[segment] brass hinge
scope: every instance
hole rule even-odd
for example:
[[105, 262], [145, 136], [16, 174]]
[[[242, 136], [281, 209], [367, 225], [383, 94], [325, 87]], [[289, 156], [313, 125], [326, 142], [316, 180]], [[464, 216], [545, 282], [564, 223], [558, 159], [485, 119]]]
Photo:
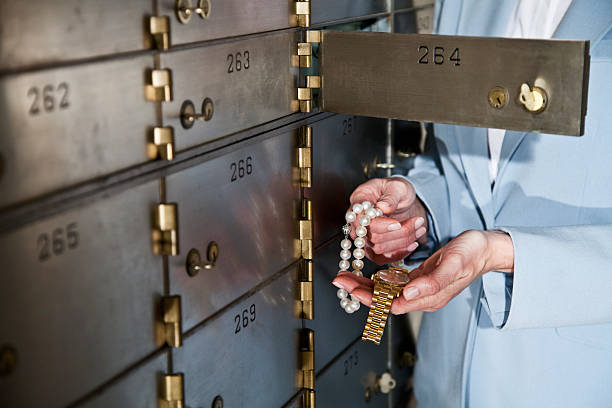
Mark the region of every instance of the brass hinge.
[[160, 158], [166, 160], [172, 160], [174, 157], [174, 135], [172, 127], [154, 127], [152, 135], [147, 147], [147, 153], [149, 158], [152, 159]]
[[178, 255], [179, 251], [178, 236], [178, 211], [176, 203], [163, 203], [154, 206], [154, 219], [152, 235], [153, 245], [153, 253], [160, 255]]
[[299, 265], [299, 274], [298, 278], [299, 284], [300, 302], [301, 306], [300, 317], [309, 320], [314, 320], [314, 301], [313, 266], [312, 260], [302, 259]]
[[[299, 60], [299, 67], [304, 68], [308, 68], [312, 67], [313, 43], [321, 43], [321, 31], [317, 30], [310, 30], [305, 32], [305, 42], [298, 43], [297, 48], [297, 52]], [[321, 77], [317, 75], [307, 75], [305, 77], [306, 87], [297, 87], [297, 96], [299, 104], [299, 108], [301, 112], [312, 112], [313, 89], [321, 88]]]
[[295, 8], [296, 20], [297, 26], [302, 27], [309, 27], [310, 23], [311, 7], [310, 0], [295, 1]]
[[172, 101], [172, 83], [170, 70], [165, 69], [150, 70], [149, 83], [145, 85], [145, 96], [146, 100], [156, 102], [167, 102]]
[[171, 347], [180, 347], [182, 344], [182, 323], [181, 300], [180, 296], [177, 295], [173, 296], [166, 296], [162, 298], [162, 317], [164, 326], [165, 342]]
[[301, 216], [298, 221], [299, 227], [299, 236], [301, 248], [301, 257], [308, 260], [312, 260], [313, 256], [313, 231], [312, 202], [308, 199], [302, 199]]
[[161, 396], [160, 408], [184, 408], [184, 378], [183, 374], [168, 374], [163, 376]]
[[314, 330], [305, 328], [300, 331], [299, 346], [299, 387], [309, 390], [314, 390], [315, 376], [314, 349]]
[[315, 408], [315, 391], [313, 390], [304, 390], [301, 400], [301, 408]]
[[300, 112], [308, 113], [312, 112], [312, 108], [313, 94], [312, 89], [316, 89], [321, 88], [321, 76], [306, 75], [306, 87], [301, 87], [297, 88], [297, 97], [299, 102], [299, 106]]
[[155, 48], [159, 50], [167, 50], [169, 47], [169, 24], [170, 26], [169, 18], [166, 16], [157, 17], [159, 16], [152, 16], [149, 20], [149, 31], [152, 37]]
[[297, 50], [298, 55], [299, 59], [299, 67], [304, 68], [308, 68], [312, 67], [313, 43], [321, 43], [321, 30], [309, 30], [305, 32], [305, 42], [298, 43]]
[[298, 129], [297, 158], [297, 162], [298, 162], [300, 186], [308, 188], [312, 187], [312, 126], [303, 126]]

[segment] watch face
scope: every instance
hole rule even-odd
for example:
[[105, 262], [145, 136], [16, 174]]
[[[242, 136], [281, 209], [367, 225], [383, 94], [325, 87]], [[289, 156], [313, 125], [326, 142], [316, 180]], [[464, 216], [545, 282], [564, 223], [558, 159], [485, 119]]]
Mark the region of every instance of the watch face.
[[377, 276], [382, 280], [386, 282], [398, 285], [406, 285], [410, 280], [408, 274], [395, 270], [384, 269], [377, 272]]

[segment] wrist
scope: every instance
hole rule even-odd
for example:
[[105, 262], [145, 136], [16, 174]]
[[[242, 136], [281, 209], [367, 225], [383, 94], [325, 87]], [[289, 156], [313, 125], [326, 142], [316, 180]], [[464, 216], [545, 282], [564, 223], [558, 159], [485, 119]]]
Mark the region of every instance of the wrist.
[[512, 239], [509, 234], [503, 231], [493, 230], [491, 231], [485, 231], [487, 238], [487, 243], [485, 268], [484, 272], [495, 271], [510, 273], [514, 272], [514, 249]]

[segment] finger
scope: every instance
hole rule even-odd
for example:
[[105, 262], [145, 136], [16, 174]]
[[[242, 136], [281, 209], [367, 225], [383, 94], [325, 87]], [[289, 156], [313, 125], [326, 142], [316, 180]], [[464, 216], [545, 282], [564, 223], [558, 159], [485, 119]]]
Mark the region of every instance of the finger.
[[[450, 285], [461, 270], [462, 266], [460, 259], [453, 256], [448, 256], [443, 259], [440, 264], [436, 266], [430, 273], [425, 273], [411, 281], [403, 290], [402, 294], [406, 300], [411, 300], [420, 297], [433, 296]], [[425, 270], [432, 268], [432, 264], [424, 266]]]
[[410, 253], [404, 250], [393, 253], [383, 254], [375, 254], [370, 248], [366, 247], [365, 250], [367, 258], [374, 262], [378, 265], [384, 265], [396, 261], [403, 259], [409, 255]]
[[399, 239], [391, 241], [387, 241], [379, 244], [375, 244], [371, 249], [376, 254], [388, 254], [403, 250], [411, 253], [415, 251], [419, 245], [414, 238], [414, 236]]
[[346, 290], [350, 293], [359, 287], [363, 287], [371, 291], [373, 288], [373, 281], [367, 278], [363, 277], [359, 277], [349, 272], [345, 272], [340, 274], [331, 282], [336, 286], [342, 288]]
[[384, 179], [377, 178], [369, 180], [356, 188], [351, 195], [349, 199], [351, 204], [360, 203], [364, 201], [369, 201], [374, 204], [379, 198], [381, 194], [382, 189], [384, 185]]
[[371, 289], [365, 288], [360, 286], [351, 292], [351, 296], [355, 297], [358, 301], [368, 307], [370, 307], [372, 302], [372, 293], [373, 293]]
[[[390, 240], [397, 239], [408, 234], [414, 234], [417, 239], [425, 235], [426, 231], [424, 225], [425, 221], [423, 217], [417, 216], [401, 222], [398, 228], [397, 224], [379, 225], [381, 221], [385, 220], [381, 218], [373, 220], [370, 227], [371, 236], [374, 243], [381, 242], [384, 240]], [[386, 218], [386, 220], [393, 219], [394, 218]]]
[[372, 221], [369, 227], [370, 232], [372, 235], [376, 234], [378, 235], [394, 231], [398, 231], [402, 229], [402, 224], [395, 219], [390, 217], [379, 217], [372, 220]]

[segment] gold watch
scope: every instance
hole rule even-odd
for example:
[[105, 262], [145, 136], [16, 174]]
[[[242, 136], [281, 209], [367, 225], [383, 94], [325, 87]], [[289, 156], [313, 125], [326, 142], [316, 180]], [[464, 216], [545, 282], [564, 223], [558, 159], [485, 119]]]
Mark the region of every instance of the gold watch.
[[374, 281], [374, 291], [371, 305], [367, 320], [361, 340], [372, 342], [379, 345], [382, 337], [393, 299], [400, 295], [404, 286], [410, 281], [407, 269], [391, 266], [387, 269], [384, 269], [379, 271], [370, 278]]

